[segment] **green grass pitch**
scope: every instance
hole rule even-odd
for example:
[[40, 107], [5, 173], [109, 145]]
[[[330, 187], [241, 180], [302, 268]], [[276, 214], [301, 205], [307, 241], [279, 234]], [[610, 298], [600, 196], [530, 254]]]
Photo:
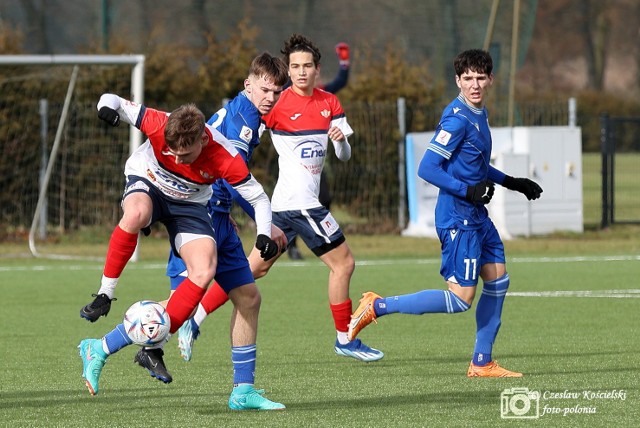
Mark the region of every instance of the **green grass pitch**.
[[[79, 318], [79, 309], [90, 300], [101, 275], [101, 262], [0, 259], [0, 362], [0, 427], [126, 427], [130, 426], [317, 427], [507, 426], [519, 419], [504, 419], [501, 413], [501, 395], [513, 397], [512, 387], [539, 392], [539, 418], [528, 421], [537, 426], [635, 426], [640, 416], [640, 381], [638, 328], [640, 263], [637, 251], [600, 254], [595, 246], [553, 255], [535, 240], [542, 249], [517, 249], [508, 262], [511, 286], [493, 356], [504, 366], [526, 373], [523, 379], [468, 379], [465, 374], [473, 348], [475, 330], [474, 307], [466, 313], [453, 315], [390, 315], [364, 330], [359, 338], [387, 354], [380, 362], [363, 363], [333, 354], [334, 330], [327, 299], [327, 268], [308, 256], [303, 263], [290, 263], [285, 256], [259, 284], [263, 297], [258, 340], [257, 388], [265, 388], [267, 397], [288, 405], [284, 412], [232, 412], [226, 407], [232, 379], [229, 343], [230, 305], [226, 305], [207, 319], [189, 364], [180, 358], [175, 337], [165, 347], [165, 360], [175, 379], [170, 385], [162, 384], [132, 362], [137, 346], [131, 346], [110, 357], [102, 373], [99, 395], [91, 397], [81, 377], [81, 362], [75, 346], [85, 337], [100, 337], [119, 322], [127, 307], [136, 300], [166, 298], [168, 287], [161, 258], [130, 264], [124, 272], [109, 316], [91, 324]], [[355, 307], [361, 293], [370, 290], [389, 295], [442, 287], [436, 242], [422, 239], [422, 246], [435, 247], [426, 258], [359, 257], [351, 288]], [[624, 398], [605, 398], [624, 390]], [[542, 414], [556, 408], [561, 414]]]

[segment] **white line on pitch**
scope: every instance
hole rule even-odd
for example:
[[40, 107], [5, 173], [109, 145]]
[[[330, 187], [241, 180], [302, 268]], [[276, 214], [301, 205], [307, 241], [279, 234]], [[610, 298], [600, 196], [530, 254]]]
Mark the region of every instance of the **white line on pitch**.
[[640, 298], [640, 289], [622, 289], [618, 290], [601, 290], [569, 291], [551, 291], [529, 292], [508, 292], [507, 295], [511, 297], [579, 297], [602, 298]]
[[[587, 256], [565, 257], [541, 257], [537, 258], [531, 257], [517, 257], [508, 259], [507, 263], [539, 263], [602, 262], [629, 261], [640, 260], [640, 255], [615, 255], [611, 256]], [[19, 266], [0, 266], [0, 272], [27, 271], [75, 270], [89, 270], [102, 269], [102, 264], [72, 265], [57, 264], [53, 265]], [[427, 265], [440, 263], [440, 258], [434, 258], [430, 259], [391, 259], [369, 260], [357, 260], [355, 265], [360, 266], [412, 265]], [[307, 261], [280, 261], [274, 266], [287, 267], [307, 267], [311, 265], [323, 266], [323, 263], [314, 258]], [[127, 265], [127, 269], [164, 269], [167, 265], [159, 263], [132, 262]]]

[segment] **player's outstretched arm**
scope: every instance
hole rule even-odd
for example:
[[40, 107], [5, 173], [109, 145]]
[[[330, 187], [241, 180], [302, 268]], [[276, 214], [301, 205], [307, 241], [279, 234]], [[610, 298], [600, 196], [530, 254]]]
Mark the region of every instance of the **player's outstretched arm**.
[[120, 122], [120, 115], [117, 110], [119, 109], [120, 105], [119, 96], [112, 94], [103, 94], [100, 99], [97, 105], [98, 113], [98, 118], [102, 120], [112, 126], [117, 127]]
[[138, 115], [142, 109], [142, 105], [136, 104], [122, 98], [115, 94], [105, 93], [100, 98], [97, 105], [98, 114], [98, 118], [115, 127], [119, 125], [121, 121], [131, 124], [135, 123]]
[[336, 93], [347, 85], [349, 77], [350, 63], [350, 49], [348, 43], [340, 42], [334, 47], [339, 61], [339, 68], [337, 74], [332, 81], [326, 84], [321, 88], [331, 93]]

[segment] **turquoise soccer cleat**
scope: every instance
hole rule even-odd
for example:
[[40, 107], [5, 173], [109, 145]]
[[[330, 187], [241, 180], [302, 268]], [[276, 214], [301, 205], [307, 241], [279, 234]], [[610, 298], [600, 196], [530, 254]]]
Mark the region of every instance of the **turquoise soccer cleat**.
[[371, 362], [379, 360], [384, 357], [384, 352], [371, 348], [360, 341], [360, 339], [356, 339], [343, 345], [336, 340], [335, 347], [335, 353], [340, 356], [350, 357], [365, 362]]
[[253, 385], [243, 384], [238, 386], [234, 387], [230, 396], [228, 404], [230, 409], [235, 410], [283, 410], [286, 408], [283, 404], [274, 402], [264, 397], [264, 390], [256, 390]]
[[181, 355], [186, 362], [190, 361], [192, 357], [192, 350], [194, 342], [198, 337], [200, 333], [198, 327], [192, 317], [182, 325], [178, 331], [178, 345]]
[[80, 356], [83, 362], [83, 371], [82, 375], [85, 380], [86, 385], [91, 395], [96, 395], [98, 392], [99, 386], [98, 388], [99, 379], [102, 369], [106, 361], [107, 355], [102, 348], [102, 341], [99, 339], [86, 339], [81, 341], [78, 347]]

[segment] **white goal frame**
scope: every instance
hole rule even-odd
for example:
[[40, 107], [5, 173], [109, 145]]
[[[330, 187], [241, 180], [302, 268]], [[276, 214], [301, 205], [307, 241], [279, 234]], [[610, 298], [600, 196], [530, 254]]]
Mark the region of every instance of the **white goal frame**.
[[[78, 65], [132, 65], [131, 80], [131, 101], [142, 104], [144, 100], [144, 73], [145, 55], [0, 55], [0, 66], [21, 65], [74, 65], [62, 111], [58, 125], [55, 138], [43, 182], [41, 186], [34, 215], [29, 234], [29, 247], [33, 257], [60, 258], [68, 259], [72, 257], [56, 255], [43, 255], [39, 253], [35, 245], [35, 234], [41, 218], [40, 212], [44, 204], [51, 173], [67, 118], [68, 109], [74, 89]], [[129, 139], [129, 149], [131, 153], [142, 144], [142, 135], [134, 126], [130, 126]], [[131, 260], [136, 261], [138, 257], [138, 248]]]

